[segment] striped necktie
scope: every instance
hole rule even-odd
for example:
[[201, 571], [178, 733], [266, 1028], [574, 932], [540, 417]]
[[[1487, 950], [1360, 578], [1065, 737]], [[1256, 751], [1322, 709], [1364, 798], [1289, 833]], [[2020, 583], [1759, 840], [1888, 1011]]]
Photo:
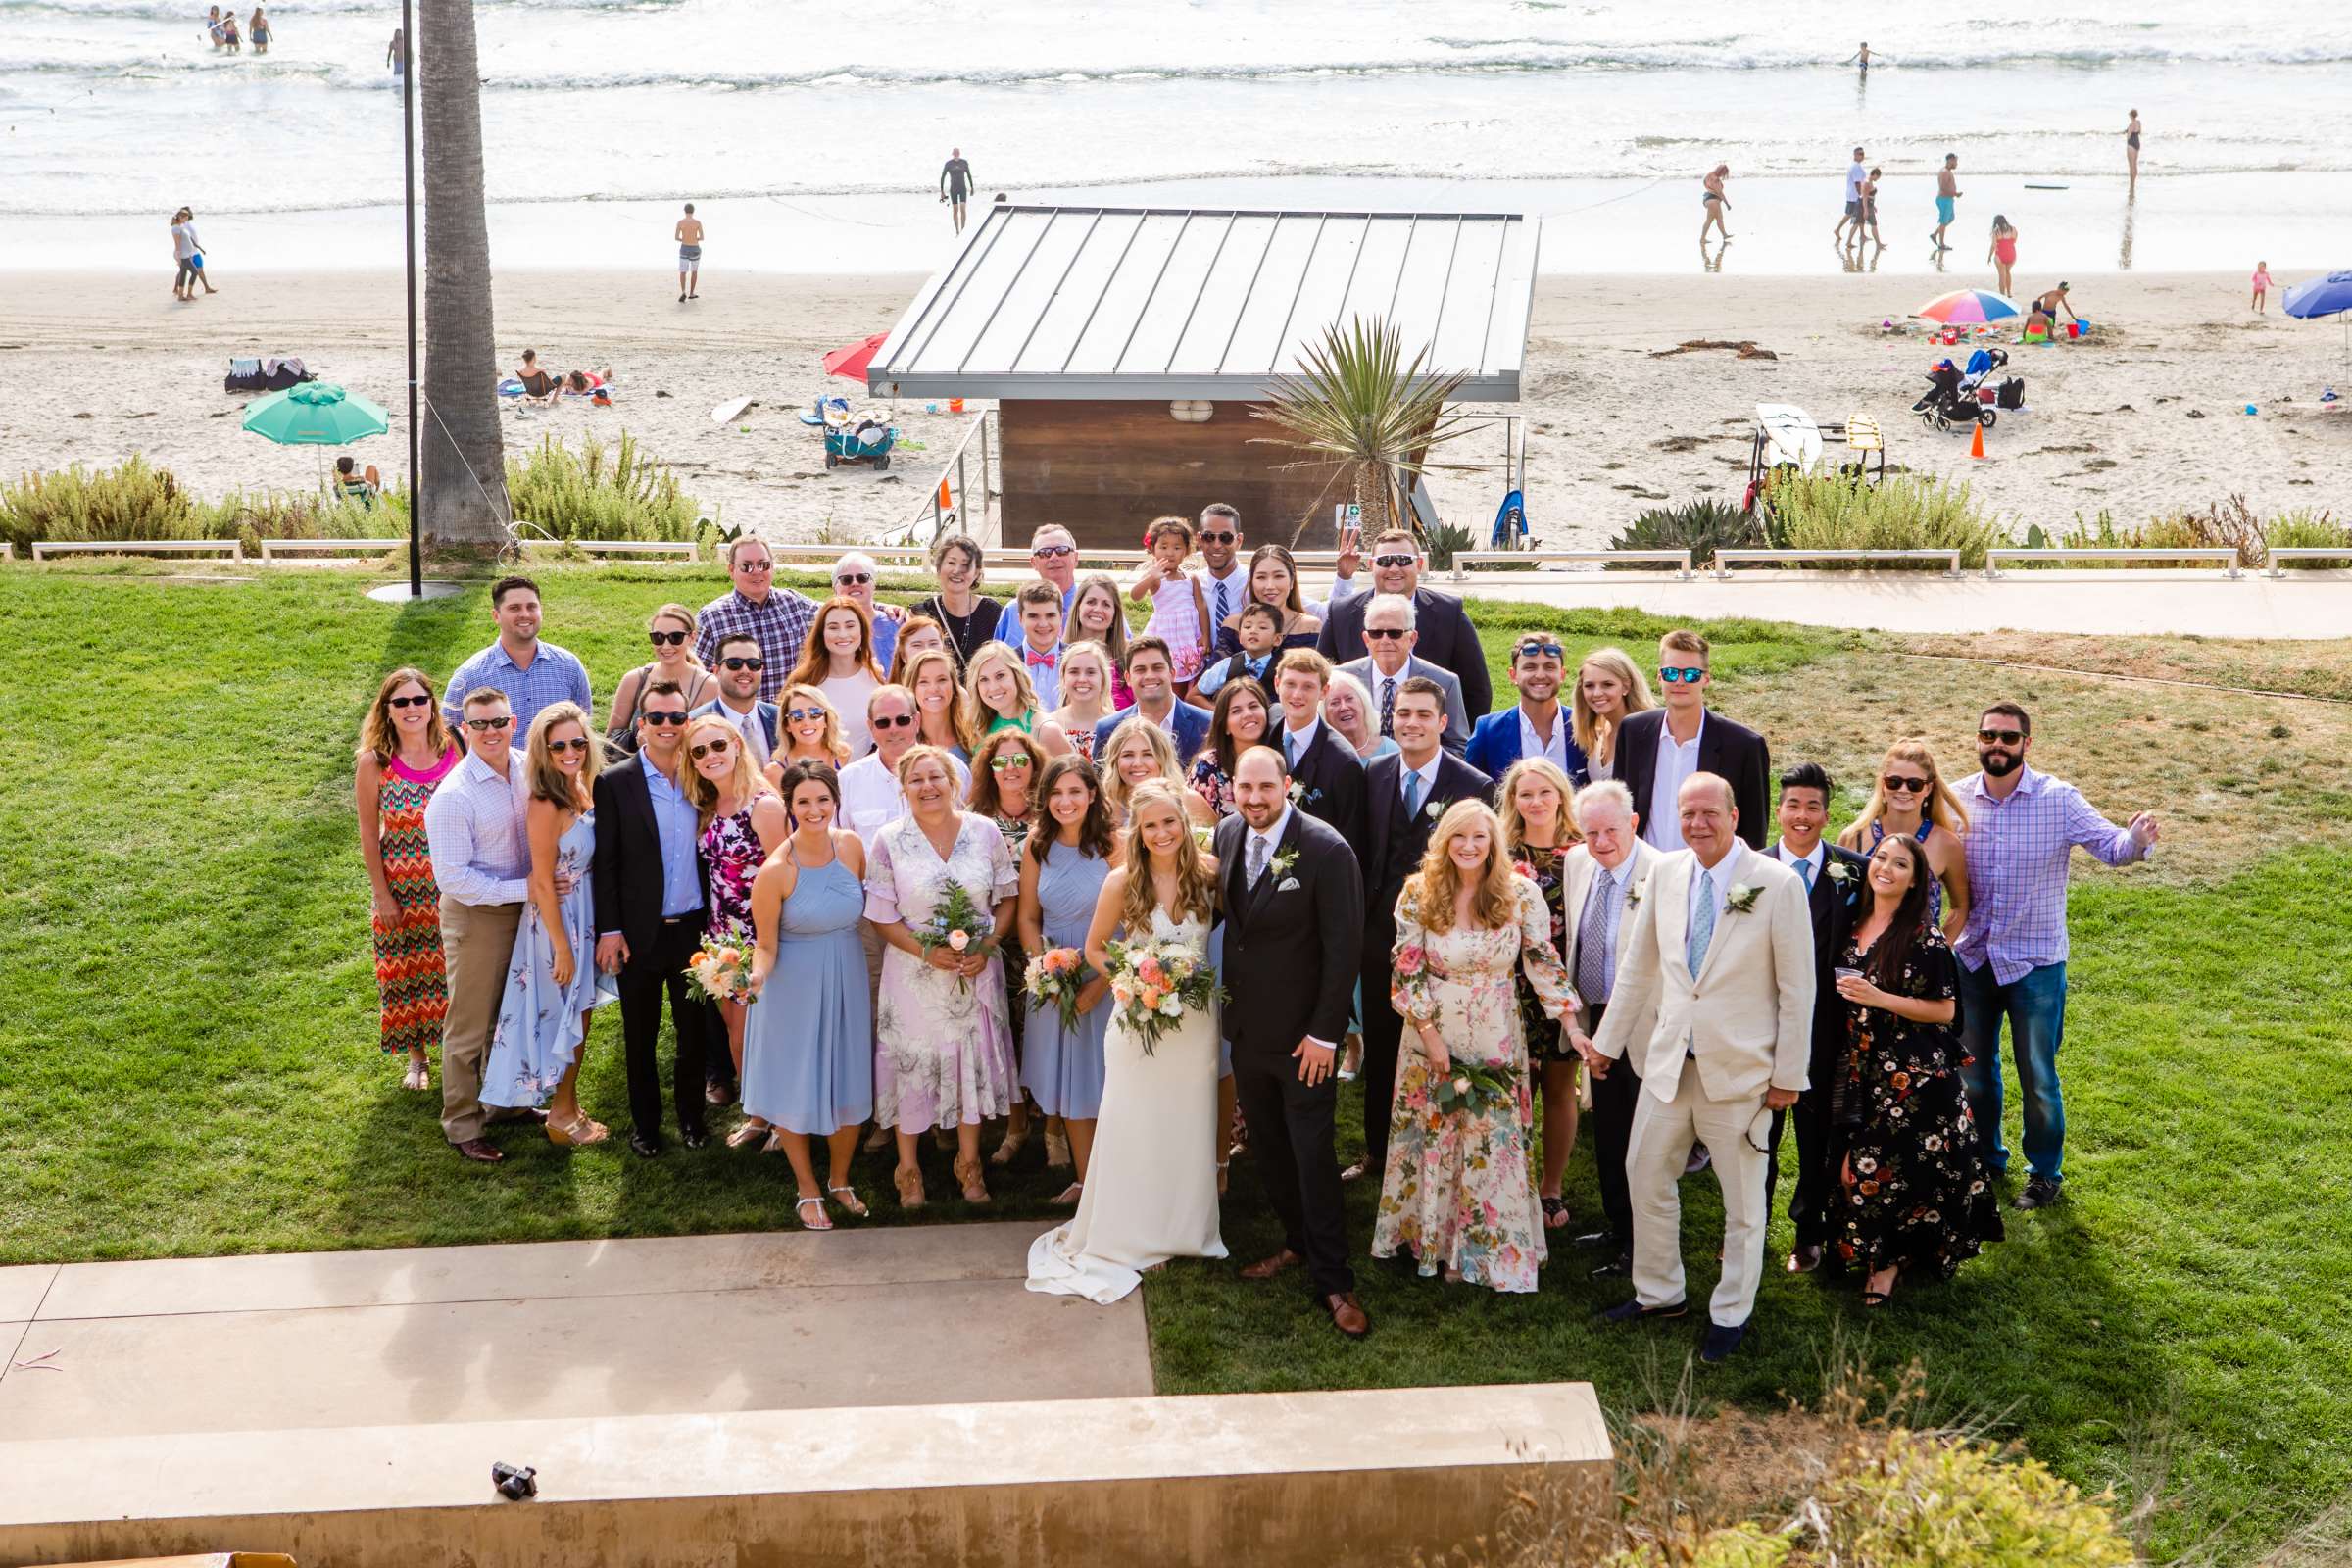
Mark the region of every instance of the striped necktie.
[[1703, 870], [1698, 886], [1697, 906], [1693, 912], [1687, 948], [1687, 961], [1690, 972], [1695, 978], [1701, 970], [1716, 925], [1716, 913], [1711, 870]]

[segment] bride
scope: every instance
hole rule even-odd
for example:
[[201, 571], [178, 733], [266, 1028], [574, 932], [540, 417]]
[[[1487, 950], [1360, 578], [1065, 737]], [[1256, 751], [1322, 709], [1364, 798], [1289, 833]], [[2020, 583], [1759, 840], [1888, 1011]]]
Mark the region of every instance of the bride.
[[[1220, 1027], [1212, 1011], [1190, 1011], [1147, 1053], [1120, 1013], [1114, 1012], [1104, 1040], [1104, 1080], [1090, 1167], [1074, 1220], [1039, 1238], [1030, 1249], [1028, 1290], [1079, 1296], [1107, 1305], [1134, 1290], [1142, 1271], [1178, 1256], [1222, 1258], [1214, 1154]], [[1086, 960], [1099, 973], [1109, 972], [1106, 945], [1121, 930], [1184, 941], [1204, 962], [1215, 889], [1215, 860], [1195, 844], [1182, 795], [1175, 786], [1153, 779], [1133, 791], [1124, 862], [1104, 880], [1086, 944]]]

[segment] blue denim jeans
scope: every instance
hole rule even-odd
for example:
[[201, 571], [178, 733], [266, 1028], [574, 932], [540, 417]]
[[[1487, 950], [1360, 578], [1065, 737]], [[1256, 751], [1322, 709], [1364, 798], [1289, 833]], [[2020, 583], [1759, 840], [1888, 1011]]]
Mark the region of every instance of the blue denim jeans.
[[1959, 964], [1958, 989], [1963, 1015], [1962, 1043], [1973, 1062], [1962, 1070], [1963, 1083], [1978, 1128], [1987, 1169], [1996, 1176], [2006, 1172], [2010, 1156], [2002, 1133], [2001, 1030], [2007, 1019], [2023, 1104], [2025, 1157], [2032, 1175], [2060, 1182], [2065, 1121], [2057, 1058], [2062, 1040], [2067, 991], [2067, 964], [2061, 962], [2032, 969], [2007, 986], [1997, 982], [1990, 963], [1978, 970]]

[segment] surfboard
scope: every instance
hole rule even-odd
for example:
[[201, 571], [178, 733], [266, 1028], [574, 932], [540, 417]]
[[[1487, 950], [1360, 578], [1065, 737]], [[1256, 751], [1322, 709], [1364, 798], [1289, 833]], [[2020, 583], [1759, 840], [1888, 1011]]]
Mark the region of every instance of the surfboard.
[[2031, 190], [2068, 190], [2072, 186], [2062, 184], [2026, 182], [2023, 188]]
[[1765, 463], [1768, 467], [1788, 464], [1809, 471], [1823, 457], [1823, 440], [1815, 421], [1800, 408], [1791, 405], [1758, 404], [1756, 410], [1757, 422], [1767, 436]]
[[747, 410], [755, 405], [756, 400], [750, 396], [718, 404], [711, 412], [710, 417], [714, 423], [723, 425], [738, 419]]

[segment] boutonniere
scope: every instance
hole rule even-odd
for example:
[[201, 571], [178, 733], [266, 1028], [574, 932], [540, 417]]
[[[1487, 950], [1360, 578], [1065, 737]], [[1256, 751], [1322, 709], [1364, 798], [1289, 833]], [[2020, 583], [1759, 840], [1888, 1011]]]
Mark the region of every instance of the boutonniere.
[[1832, 859], [1827, 863], [1826, 874], [1846, 903], [1851, 904], [1859, 894], [1863, 881], [1862, 874], [1852, 866], [1844, 862]]
[[1323, 798], [1324, 792], [1320, 787], [1308, 790], [1302, 781], [1294, 780], [1288, 791], [1288, 799], [1294, 807], [1304, 808]]
[[1729, 891], [1726, 902], [1727, 911], [1735, 913], [1751, 912], [1762, 890], [1759, 886], [1736, 882]]
[[1433, 800], [1425, 806], [1423, 812], [1424, 816], [1433, 823], [1439, 819], [1442, 814], [1445, 803]]
[[1269, 859], [1269, 868], [1279, 879], [1287, 879], [1278, 883], [1277, 891], [1297, 888], [1298, 884], [1291, 875], [1298, 859], [1298, 852], [1295, 847], [1276, 852]]
[[1628, 883], [1625, 894], [1625, 906], [1629, 911], [1637, 907], [1642, 901], [1645, 888], [1645, 880], [1633, 880]]

